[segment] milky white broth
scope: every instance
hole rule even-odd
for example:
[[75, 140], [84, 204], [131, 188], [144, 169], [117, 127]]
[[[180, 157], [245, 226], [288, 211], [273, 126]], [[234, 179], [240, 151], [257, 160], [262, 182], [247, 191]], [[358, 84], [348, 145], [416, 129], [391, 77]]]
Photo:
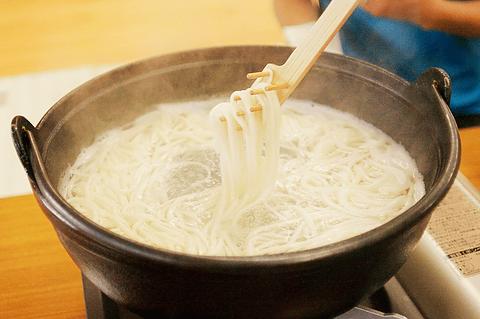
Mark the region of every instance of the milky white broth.
[[[271, 189], [250, 205], [241, 205], [239, 210], [226, 213], [221, 207], [222, 182], [219, 165], [219, 157], [214, 147], [214, 135], [209, 118], [209, 111], [218, 101], [208, 100], [159, 105], [155, 110], [142, 116], [127, 126], [109, 131], [97, 138], [93, 144], [83, 150], [60, 182], [60, 192], [71, 205], [93, 221], [118, 234], [148, 245], [192, 254], [241, 256], [271, 254], [310, 249], [355, 236], [379, 226], [406, 210], [424, 195], [423, 179], [414, 162], [404, 148], [375, 127], [348, 114], [307, 101], [289, 100], [282, 105], [279, 141], [280, 147], [276, 180]], [[255, 181], [248, 181], [254, 187]]]

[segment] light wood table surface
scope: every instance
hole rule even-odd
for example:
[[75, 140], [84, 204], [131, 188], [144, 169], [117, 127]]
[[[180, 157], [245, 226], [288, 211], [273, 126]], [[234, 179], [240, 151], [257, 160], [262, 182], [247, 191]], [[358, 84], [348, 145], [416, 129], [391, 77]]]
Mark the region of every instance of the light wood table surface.
[[[274, 18], [270, 0], [250, 0], [154, 1], [79, 0], [71, 1], [56, 0], [32, 1], [0, 1], [0, 76], [89, 64], [120, 63], [168, 52], [199, 47], [239, 44], [277, 44], [283, 41], [279, 28]], [[84, 318], [85, 314], [81, 284], [80, 273], [61, 246], [52, 227], [37, 205], [32, 195], [0, 199], [0, 318]], [[480, 188], [480, 128], [461, 130], [463, 146], [461, 170], [473, 184]], [[247, 13], [257, 18], [253, 21]]]

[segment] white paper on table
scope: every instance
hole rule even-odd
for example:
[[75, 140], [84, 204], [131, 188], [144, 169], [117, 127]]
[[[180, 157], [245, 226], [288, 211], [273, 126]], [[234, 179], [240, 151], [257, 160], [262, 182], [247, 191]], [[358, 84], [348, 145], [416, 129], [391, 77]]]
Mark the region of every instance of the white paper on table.
[[0, 77], [0, 192], [0, 197], [4, 197], [29, 193], [31, 191], [26, 174], [15, 152], [10, 131], [10, 123], [15, 115], [23, 115], [35, 126], [41, 118], [53, 104], [71, 90], [97, 75], [110, 70], [113, 66], [89, 66], [72, 69], [67, 69], [14, 76], [10, 77]]

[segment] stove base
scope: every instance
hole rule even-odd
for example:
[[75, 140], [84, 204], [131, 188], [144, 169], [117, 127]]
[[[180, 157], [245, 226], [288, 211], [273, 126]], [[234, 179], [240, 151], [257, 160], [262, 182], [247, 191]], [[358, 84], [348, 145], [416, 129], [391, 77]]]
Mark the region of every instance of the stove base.
[[[86, 307], [87, 319], [147, 319], [130, 311], [124, 307], [116, 303], [99, 290], [95, 285], [84, 276], [82, 278], [84, 292], [84, 296]], [[386, 290], [382, 288], [373, 295], [361, 306], [355, 308], [337, 317], [336, 319], [376, 319], [380, 318], [403, 319], [407, 319], [406, 317], [396, 314], [385, 314], [392, 312], [391, 308], [390, 297]], [[363, 305], [381, 310], [382, 312], [373, 310], [364, 306]]]

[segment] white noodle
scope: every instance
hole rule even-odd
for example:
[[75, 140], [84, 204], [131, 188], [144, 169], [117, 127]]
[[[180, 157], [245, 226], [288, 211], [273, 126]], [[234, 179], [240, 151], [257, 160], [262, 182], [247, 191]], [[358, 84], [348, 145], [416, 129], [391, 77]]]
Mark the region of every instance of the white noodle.
[[[61, 193], [72, 206], [92, 220], [118, 234], [148, 245], [192, 254], [241, 256], [282, 253], [318, 247], [354, 236], [377, 227], [405, 211], [424, 195], [424, 184], [416, 166], [404, 148], [376, 128], [347, 114], [305, 101], [290, 100], [280, 107], [275, 92], [251, 96], [246, 90], [233, 93], [230, 102], [215, 107], [209, 115], [209, 107], [215, 102], [207, 101], [160, 105], [156, 110], [141, 117], [128, 126], [107, 132], [80, 153], [76, 161], [66, 172], [59, 186]], [[262, 112], [250, 112], [249, 107], [260, 104]], [[256, 82], [256, 88], [262, 88], [267, 84]], [[244, 112], [246, 116], [237, 116], [238, 111]], [[235, 96], [240, 96], [241, 102], [234, 101]]]

